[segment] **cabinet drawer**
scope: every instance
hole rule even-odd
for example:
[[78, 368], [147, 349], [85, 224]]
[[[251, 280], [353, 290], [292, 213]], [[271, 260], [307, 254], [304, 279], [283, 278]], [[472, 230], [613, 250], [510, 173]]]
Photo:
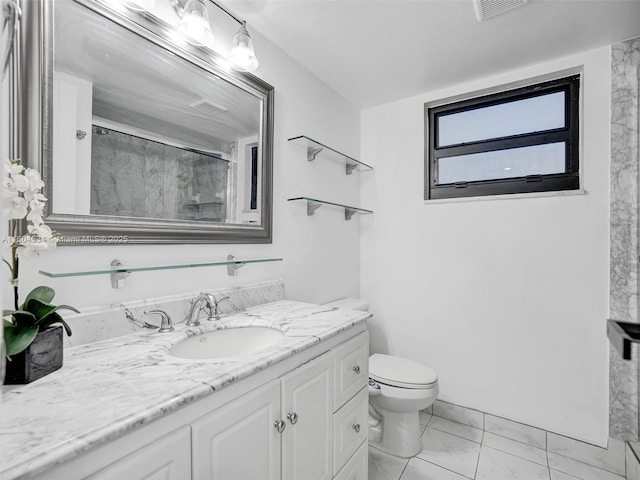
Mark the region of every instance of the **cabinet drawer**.
[[367, 331], [348, 341], [334, 349], [335, 359], [335, 366], [334, 411], [338, 409], [348, 400], [367, 384], [368, 379], [369, 335]]
[[364, 388], [359, 392], [350, 401], [334, 414], [334, 475], [338, 472], [368, 436], [368, 389]]
[[349, 460], [346, 464], [334, 478], [334, 480], [368, 480], [368, 446], [367, 442], [363, 442], [356, 452]]

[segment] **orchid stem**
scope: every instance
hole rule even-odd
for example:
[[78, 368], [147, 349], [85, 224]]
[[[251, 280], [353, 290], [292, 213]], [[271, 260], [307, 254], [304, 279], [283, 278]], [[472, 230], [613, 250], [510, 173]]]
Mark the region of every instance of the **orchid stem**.
[[18, 241], [17, 237], [18, 229], [18, 221], [14, 219], [10, 221], [11, 227], [11, 236], [13, 237], [13, 241], [11, 245], [12, 264], [11, 271], [11, 277], [14, 293], [14, 309], [18, 311], [18, 307], [19, 303], [18, 300], [19, 296], [18, 287], [19, 270], [18, 249]]

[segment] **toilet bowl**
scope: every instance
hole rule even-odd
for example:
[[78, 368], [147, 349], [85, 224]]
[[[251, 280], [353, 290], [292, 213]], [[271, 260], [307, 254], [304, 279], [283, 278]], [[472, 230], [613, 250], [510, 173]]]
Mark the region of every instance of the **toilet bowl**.
[[369, 360], [369, 374], [370, 428], [369, 443], [387, 453], [406, 458], [415, 456], [421, 449], [419, 418], [419, 411], [432, 405], [436, 399], [439, 391], [437, 375], [429, 368], [417, 362], [397, 356], [378, 354], [373, 354]]
[[[419, 411], [432, 405], [436, 399], [439, 391], [437, 375], [433, 370], [417, 362], [401, 357], [376, 353], [370, 356], [369, 363], [369, 443], [379, 449], [396, 456], [410, 458], [419, 453], [421, 449], [419, 418]], [[333, 307], [368, 310], [368, 303], [360, 299], [345, 298], [326, 304]]]

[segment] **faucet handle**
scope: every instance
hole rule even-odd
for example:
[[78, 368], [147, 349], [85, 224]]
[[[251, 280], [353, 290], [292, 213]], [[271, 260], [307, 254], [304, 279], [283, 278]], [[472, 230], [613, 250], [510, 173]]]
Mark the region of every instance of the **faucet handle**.
[[229, 300], [230, 302], [230, 297], [228, 296], [223, 296], [222, 298], [218, 299], [217, 300], [215, 296], [213, 296], [214, 299], [216, 304], [218, 304], [226, 300]]
[[143, 312], [146, 315], [157, 314], [161, 315], [161, 324], [159, 329], [159, 333], [165, 333], [169, 332], [174, 331], [174, 327], [172, 325], [172, 321], [170, 317], [167, 313], [162, 310], [148, 310]]
[[218, 299], [215, 296], [211, 295], [212, 298], [213, 296], [214, 305], [214, 309], [213, 314], [207, 319], [210, 320], [220, 320], [222, 314], [219, 309], [219, 305], [224, 301], [228, 301], [233, 307], [233, 303], [228, 295]]

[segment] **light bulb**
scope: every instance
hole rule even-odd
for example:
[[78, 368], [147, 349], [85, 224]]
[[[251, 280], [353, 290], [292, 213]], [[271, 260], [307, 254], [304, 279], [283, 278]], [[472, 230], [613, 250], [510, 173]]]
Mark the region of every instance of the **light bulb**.
[[185, 36], [188, 42], [195, 45], [211, 47], [213, 45], [214, 37], [210, 27], [208, 14], [205, 6], [202, 0], [188, 0], [184, 8], [184, 14], [180, 23], [177, 28], [178, 32]]
[[255, 55], [252, 41], [244, 23], [243, 23], [234, 38], [229, 59], [232, 66], [235, 70], [249, 72], [253, 71], [258, 67], [259, 63]]

